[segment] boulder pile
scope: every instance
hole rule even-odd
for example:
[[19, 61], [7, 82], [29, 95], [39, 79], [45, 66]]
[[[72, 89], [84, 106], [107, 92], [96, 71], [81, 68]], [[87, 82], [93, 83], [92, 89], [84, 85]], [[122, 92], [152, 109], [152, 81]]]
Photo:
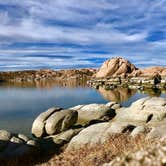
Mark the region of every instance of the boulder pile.
[[55, 107], [49, 109], [45, 112], [41, 113], [34, 121], [32, 127], [32, 133], [36, 141], [29, 138], [22, 134], [15, 134], [8, 132], [4, 130], [0, 130], [0, 159], [22, 155], [30, 152], [39, 146], [39, 149], [46, 152], [55, 151], [55, 148], [65, 148], [65, 151], [69, 151], [82, 148], [86, 145], [93, 146], [98, 143], [104, 143], [109, 139], [111, 135], [124, 133], [134, 137], [140, 134], [144, 134], [148, 138], [166, 139], [166, 99], [159, 97], [145, 97], [134, 102], [128, 107], [123, 107], [119, 104], [115, 102], [110, 102], [106, 104], [96, 104], [80, 105], [66, 109]]
[[164, 98], [151, 97], [147, 97], [138, 100], [131, 105], [131, 106], [126, 108], [122, 107], [121, 108], [116, 110], [116, 115], [113, 119], [108, 122], [105, 122], [92, 125], [82, 130], [79, 134], [72, 138], [67, 148], [67, 150], [75, 149], [79, 149], [81, 147], [86, 145], [86, 144], [90, 145], [94, 145], [99, 142], [105, 142], [109, 138], [111, 134], [120, 133], [127, 133], [132, 136], [135, 136], [141, 133], [142, 133], [146, 134], [148, 138], [152, 138], [161, 137], [161, 138], [166, 137], [166, 132], [165, 134], [166, 128], [166, 99]]
[[22, 134], [14, 134], [9, 132], [5, 130], [0, 130], [0, 159], [6, 159], [14, 157], [16, 157], [30, 153], [37, 147], [37, 143], [33, 140], [30, 139], [26, 136]]
[[59, 145], [63, 145], [64, 143], [69, 142], [71, 138], [78, 134], [81, 130], [93, 124], [108, 121], [114, 117], [116, 115], [115, 110], [121, 107], [119, 103], [113, 102], [109, 102], [111, 103], [103, 104], [97, 104], [79, 105], [68, 109], [64, 109], [56, 107], [51, 108], [47, 110], [47, 111], [40, 114], [34, 121], [32, 127], [32, 133], [35, 137], [40, 138], [42, 138], [47, 141], [48, 140], [52, 140], [55, 144]]
[[41, 138], [45, 140], [51, 140], [57, 145], [64, 145], [64, 143], [69, 143], [66, 150], [78, 149], [86, 145], [94, 145], [99, 142], [105, 142], [112, 134], [121, 133], [127, 133], [134, 137], [141, 133], [145, 134], [147, 138], [155, 138], [159, 137], [163, 138], [166, 137], [166, 132], [165, 134], [166, 126], [166, 99], [158, 97], [146, 97], [133, 102], [130, 107], [121, 107], [117, 102], [112, 102], [105, 104], [96, 104], [80, 105], [64, 110], [60, 108], [51, 108], [47, 111], [39, 115], [34, 122], [32, 126], [32, 132], [35, 137]]

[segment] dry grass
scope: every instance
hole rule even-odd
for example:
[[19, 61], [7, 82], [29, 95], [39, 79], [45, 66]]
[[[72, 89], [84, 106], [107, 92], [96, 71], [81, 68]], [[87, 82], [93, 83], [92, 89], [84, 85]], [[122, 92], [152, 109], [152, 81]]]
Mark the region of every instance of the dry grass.
[[51, 160], [50, 160], [46, 163], [40, 164], [40, 166], [89, 166], [98, 166], [102, 165], [102, 164], [110, 161], [116, 157], [116, 156], [120, 156], [124, 154], [125, 153], [127, 153], [138, 150], [138, 149], [146, 147], [148, 145], [152, 144], [152, 141], [144, 139], [146, 138], [142, 135], [140, 135], [135, 138], [130, 137], [126, 134], [117, 134], [115, 135], [110, 137], [110, 139], [106, 142], [102, 144], [98, 144], [92, 147], [89, 147], [88, 145], [81, 149], [73, 151], [67, 152], [65, 152], [57, 156], [56, 154]]
[[120, 156], [127, 153], [133, 152], [141, 148], [147, 147], [147, 146], [152, 144], [152, 140], [145, 140], [145, 136], [141, 135], [140, 135], [135, 138], [130, 137], [126, 134], [115, 134], [117, 135], [112, 135], [109, 140], [104, 143], [103, 144], [99, 143], [94, 146], [90, 147], [87, 144], [85, 147], [78, 150], [73, 150], [69, 152], [65, 151], [62, 153], [58, 155], [57, 154], [51, 157], [51, 159], [44, 157], [39, 154], [37, 156], [33, 156], [25, 157], [20, 159], [16, 159], [9, 161], [4, 164], [7, 166], [23, 166], [27, 165], [30, 166], [34, 165], [41, 166], [87, 166], [85, 165], [92, 166], [98, 166], [102, 165], [102, 164], [110, 161], [116, 157], [116, 156]]

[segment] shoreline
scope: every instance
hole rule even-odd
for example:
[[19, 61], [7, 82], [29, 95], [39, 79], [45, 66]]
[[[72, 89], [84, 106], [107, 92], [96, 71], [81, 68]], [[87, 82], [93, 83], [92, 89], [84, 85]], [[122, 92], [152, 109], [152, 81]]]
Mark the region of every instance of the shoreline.
[[[78, 105], [65, 109], [57, 107], [50, 108], [46, 111], [39, 114], [33, 123], [31, 132], [34, 138], [30, 139], [23, 134], [11, 133], [4, 130], [0, 130], [0, 139], [5, 141], [0, 141], [1, 145], [0, 159], [2, 162], [13, 163], [9, 160], [5, 160], [6, 156], [17, 161], [23, 161], [29, 164], [40, 163], [50, 163], [54, 164], [59, 162], [59, 157], [68, 163], [72, 163], [72, 159], [68, 159], [65, 154], [72, 153], [79, 164], [80, 160], [77, 159], [76, 154], [81, 155], [88, 148], [87, 155], [93, 153], [93, 148], [95, 152], [97, 147], [99, 151], [103, 152], [103, 146], [112, 148], [117, 146], [121, 146], [125, 143], [120, 139], [126, 140], [128, 145], [123, 148], [129, 148], [127, 152], [133, 152], [133, 149], [129, 146], [137, 147], [136, 150], [140, 150], [140, 147], [144, 147], [145, 140], [149, 142], [154, 142], [157, 140], [163, 141], [165, 137], [165, 118], [166, 108], [165, 110], [166, 99], [159, 97], [145, 97], [134, 102], [128, 107], [122, 107], [119, 103], [111, 102], [104, 104], [96, 104]], [[100, 156], [102, 160], [102, 164], [112, 161], [124, 153], [116, 153], [113, 158], [111, 157], [106, 160]], [[100, 161], [100, 157], [98, 161], [93, 161], [89, 160], [90, 164], [96, 164]], [[114, 144], [111, 146], [107, 146], [110, 144], [109, 140]], [[108, 154], [109, 154], [112, 149], [108, 149]], [[98, 152], [93, 154], [98, 157]], [[140, 138], [140, 145], [137, 144]], [[32, 159], [28, 162], [29, 156]], [[41, 160], [41, 156], [46, 161]]]
[[20, 71], [16, 71], [0, 72], [0, 82], [29, 82], [45, 80], [60, 80], [77, 79], [85, 79], [89, 78], [94, 74], [96, 70], [94, 69], [84, 68], [86, 69], [78, 69], [60, 70], [56, 71], [56, 70], [45, 69], [37, 70], [32, 70]]
[[88, 84], [96, 89], [99, 89], [99, 87], [104, 87], [106, 91], [107, 90], [112, 90], [118, 87], [128, 88], [130, 89], [137, 90], [141, 90], [141, 91], [149, 89], [155, 89], [166, 90], [166, 75], [165, 77], [161, 77], [157, 75], [157, 76], [152, 77], [150, 76], [141, 76], [135, 77], [137, 76], [131, 76], [126, 78], [118, 77], [110, 77], [102, 79], [92, 79], [88, 81]]
[[139, 90], [150, 89], [166, 89], [166, 75], [161, 75], [157, 73], [153, 74], [151, 73], [143, 75], [139, 75], [133, 74], [125, 75], [125, 72], [120, 75], [112, 76], [108, 76], [103, 78], [99, 78], [95, 77], [95, 76], [99, 70], [98, 68], [98, 70], [91, 68], [83, 68], [81, 69], [77, 69], [57, 70], [44, 69], [38, 70], [34, 70], [12, 71], [6, 71], [0, 72], [0, 83], [11, 82], [21, 83], [30, 82], [51, 81], [57, 82], [60, 83], [65, 81], [76, 80], [83, 80], [85, 83], [87, 80], [87, 85], [89, 85], [97, 89], [98, 89], [100, 85], [105, 87], [105, 89], [111, 90], [116, 88], [117, 87], [122, 87], [126, 88]]

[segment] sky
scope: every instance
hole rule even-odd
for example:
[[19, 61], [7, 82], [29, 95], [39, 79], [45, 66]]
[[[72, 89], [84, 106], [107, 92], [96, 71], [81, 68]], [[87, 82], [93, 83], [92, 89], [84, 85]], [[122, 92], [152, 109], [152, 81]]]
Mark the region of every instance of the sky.
[[97, 68], [106, 60], [110, 58], [120, 56], [126, 58], [137, 66], [141, 68], [158, 65], [162, 66], [166, 66], [166, 0], [84, 0], [78, 1], [80, 0], [0, 0], [0, 71], [14, 70], [41, 69], [45, 68], [56, 69], [80, 68], [89, 67]]

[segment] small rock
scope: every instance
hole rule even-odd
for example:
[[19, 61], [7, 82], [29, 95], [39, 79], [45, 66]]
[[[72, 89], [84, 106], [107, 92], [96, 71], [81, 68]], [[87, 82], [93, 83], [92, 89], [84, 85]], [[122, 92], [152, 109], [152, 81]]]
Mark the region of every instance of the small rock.
[[11, 133], [9, 133], [9, 132], [4, 130], [0, 130], [0, 140], [7, 141], [11, 138]]
[[27, 143], [27, 145], [34, 146], [38, 145], [37, 144], [36, 141], [32, 140], [29, 140]]
[[10, 142], [15, 143], [22, 144], [23, 142], [24, 141], [14, 136], [10, 139]]
[[28, 137], [22, 134], [18, 134], [18, 138], [22, 139], [22, 140], [26, 142], [30, 139]]
[[9, 141], [11, 137], [11, 133], [9, 133], [9, 132], [4, 130], [0, 130], [0, 151], [3, 151], [6, 146], [7, 146], [8, 142]]

